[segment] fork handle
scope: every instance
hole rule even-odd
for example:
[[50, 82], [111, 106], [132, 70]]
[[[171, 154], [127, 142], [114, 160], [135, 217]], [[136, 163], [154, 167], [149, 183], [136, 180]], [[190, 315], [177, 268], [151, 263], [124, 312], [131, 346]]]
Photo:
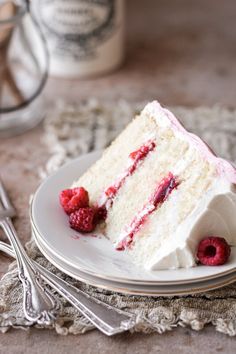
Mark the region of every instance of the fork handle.
[[50, 285], [60, 294], [65, 298], [87, 318], [97, 328], [106, 335], [110, 336], [119, 333], [123, 332], [132, 328], [135, 324], [135, 315], [129, 313], [109, 305], [95, 298], [81, 290], [69, 284], [38, 264], [37, 264], [43, 276], [49, 285]]
[[18, 274], [23, 286], [23, 307], [25, 316], [30, 322], [47, 325], [51, 324], [55, 319], [57, 311], [60, 309], [60, 304], [52, 292], [47, 288], [42, 279], [39, 271], [37, 270], [28, 256], [19, 240], [14, 227], [10, 218], [7, 217], [0, 220], [0, 224], [9, 240], [14, 251], [18, 265]]
[[[136, 316], [125, 311], [120, 310], [101, 301], [97, 299], [95, 299], [91, 296], [69, 284], [54, 274], [43, 267], [39, 264], [37, 262], [33, 261], [36, 268], [39, 269], [45, 281], [70, 303], [76, 308], [91, 322], [101, 331], [105, 334], [110, 336], [127, 330], [133, 327], [135, 323], [135, 318]], [[0, 250], [1, 250], [14, 257], [15, 255], [10, 246], [0, 241]]]

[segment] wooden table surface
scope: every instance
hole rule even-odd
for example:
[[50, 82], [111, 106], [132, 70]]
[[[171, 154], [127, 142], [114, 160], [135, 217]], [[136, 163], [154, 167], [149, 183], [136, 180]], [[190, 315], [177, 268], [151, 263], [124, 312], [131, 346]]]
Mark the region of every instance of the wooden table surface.
[[[58, 96], [71, 102], [92, 96], [114, 101], [121, 97], [130, 100], [146, 99], [145, 100], [159, 99], [163, 104], [192, 106], [220, 104], [236, 108], [235, 94], [236, 90], [236, 27], [235, 22], [236, 4], [234, 0], [223, 1], [219, 0], [146, 0], [127, 0], [127, 53], [125, 62], [121, 69], [112, 74], [93, 80], [62, 80], [50, 79], [47, 85], [46, 92], [50, 105]], [[107, 338], [96, 331], [79, 336], [60, 336], [52, 331], [32, 329], [30, 331], [12, 330], [5, 334], [1, 334], [0, 353], [20, 354], [37, 353], [83, 353], [131, 353], [135, 354], [154, 353], [208, 353], [223, 353], [232, 354], [236, 352], [236, 340], [217, 332], [211, 327], [207, 327], [202, 331], [196, 332], [186, 328], [179, 328], [163, 335], [154, 334], [144, 335], [140, 333], [119, 335], [114, 338]], [[37, 128], [21, 136], [0, 141], [0, 172], [18, 212], [18, 218], [15, 223], [21, 239], [27, 240], [30, 236], [28, 213], [28, 197], [35, 189], [38, 183], [38, 166], [43, 165], [49, 156], [41, 140], [43, 133], [42, 125]], [[7, 269], [8, 259], [1, 255], [0, 262], [1, 275]]]

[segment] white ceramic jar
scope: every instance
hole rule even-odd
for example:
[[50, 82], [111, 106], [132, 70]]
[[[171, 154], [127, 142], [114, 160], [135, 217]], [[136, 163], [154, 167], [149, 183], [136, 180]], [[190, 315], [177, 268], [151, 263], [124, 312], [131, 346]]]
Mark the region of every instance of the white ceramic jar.
[[35, 0], [31, 2], [31, 8], [32, 12], [39, 23], [47, 42], [50, 56], [50, 64], [49, 73], [54, 76], [65, 77], [71, 78], [96, 76], [111, 71], [119, 66], [123, 60], [124, 52], [124, 0]]

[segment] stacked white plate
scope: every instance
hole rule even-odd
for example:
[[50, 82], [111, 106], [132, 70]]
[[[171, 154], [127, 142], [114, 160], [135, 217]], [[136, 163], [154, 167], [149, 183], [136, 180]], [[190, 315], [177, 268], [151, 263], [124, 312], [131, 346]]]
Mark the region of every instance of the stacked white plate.
[[104, 237], [97, 237], [82, 235], [71, 229], [68, 224], [68, 217], [60, 207], [58, 198], [60, 191], [67, 188], [100, 157], [101, 152], [94, 152], [79, 158], [64, 166], [42, 184], [36, 192], [31, 205], [31, 222], [33, 235], [38, 246], [47, 259], [58, 268], [72, 277], [95, 286], [123, 293], [156, 296], [167, 296], [184, 295], [208, 291], [224, 286], [236, 281], [236, 248], [233, 246], [229, 261], [224, 265], [216, 267], [199, 266], [189, 269], [149, 271], [136, 267], [125, 252], [117, 252], [109, 241]]

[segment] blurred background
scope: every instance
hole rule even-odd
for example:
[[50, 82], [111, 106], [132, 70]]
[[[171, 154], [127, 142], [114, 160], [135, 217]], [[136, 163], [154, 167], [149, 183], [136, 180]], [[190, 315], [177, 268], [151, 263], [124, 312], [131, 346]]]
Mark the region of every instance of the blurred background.
[[[148, 100], [157, 99], [164, 104], [192, 106], [220, 104], [235, 107], [235, 99], [234, 94], [236, 86], [235, 76], [236, 36], [235, 16], [236, 4], [234, 0], [223, 2], [219, 0], [149, 0], [145, 1], [139, 0], [65, 1], [30, 1], [24, 0], [8, 1], [0, 0], [0, 108], [1, 120], [4, 121], [3, 113], [9, 112], [14, 105], [12, 99], [17, 101], [15, 109], [33, 102], [31, 111], [42, 110], [46, 107], [33, 98], [39, 99], [43, 90], [46, 103], [50, 105], [58, 98], [68, 101], [82, 100], [92, 96], [108, 100], [115, 100], [122, 98], [129, 100]], [[49, 66], [45, 45], [49, 51], [51, 65]], [[13, 80], [7, 81], [10, 75]]]
[[[125, 60], [120, 69], [109, 75], [97, 79], [78, 82], [66, 80], [56, 89], [55, 96], [66, 96], [70, 99], [79, 99], [94, 95], [109, 99], [116, 99], [121, 96], [132, 100], [141, 99], [149, 100], [156, 98], [164, 104], [193, 106], [202, 105], [213, 105], [217, 103], [235, 107], [236, 78], [236, 27], [235, 22], [236, 4], [235, 0], [228, 0], [224, 2], [220, 0], [145, 0], [126, 0], [126, 9]], [[54, 89], [57, 84], [56, 80], [50, 79], [47, 85], [48, 92]]]

